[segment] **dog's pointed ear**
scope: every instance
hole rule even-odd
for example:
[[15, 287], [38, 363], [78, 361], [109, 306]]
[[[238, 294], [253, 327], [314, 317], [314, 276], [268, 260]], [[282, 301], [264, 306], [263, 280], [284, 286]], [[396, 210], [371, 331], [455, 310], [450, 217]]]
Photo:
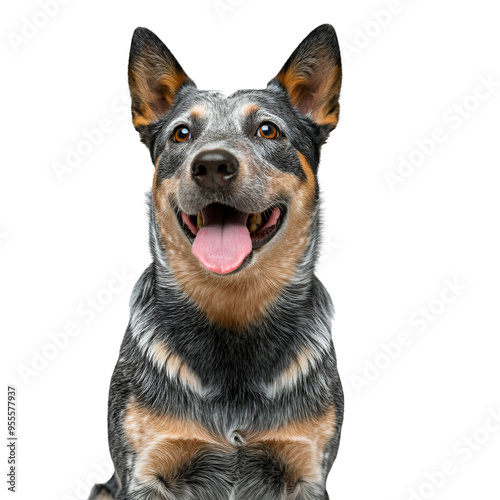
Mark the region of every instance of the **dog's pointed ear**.
[[342, 76], [340, 50], [335, 30], [331, 25], [325, 24], [317, 28], [306, 37], [292, 54], [276, 77], [268, 83], [268, 87], [279, 86], [285, 89], [293, 105], [303, 114], [310, 117], [315, 123], [326, 128], [328, 132], [334, 129], [338, 123], [339, 113], [339, 99]]
[[128, 78], [132, 104], [132, 117], [135, 128], [140, 131], [144, 127], [157, 121], [169, 111], [180, 88], [187, 85], [195, 86], [194, 82], [189, 78], [173, 55], [158, 37], [147, 28], [137, 28], [134, 33], [131, 46], [128, 70]]

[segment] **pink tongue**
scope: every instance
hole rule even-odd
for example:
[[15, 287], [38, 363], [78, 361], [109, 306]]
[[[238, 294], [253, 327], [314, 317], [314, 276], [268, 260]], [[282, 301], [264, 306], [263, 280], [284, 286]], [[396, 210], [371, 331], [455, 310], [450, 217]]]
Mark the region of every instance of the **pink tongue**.
[[230, 273], [238, 268], [246, 257], [252, 250], [252, 243], [246, 223], [249, 214], [242, 213], [232, 209], [212, 205], [202, 210], [203, 220], [203, 227], [198, 231], [192, 247], [193, 254], [207, 269], [220, 274]]

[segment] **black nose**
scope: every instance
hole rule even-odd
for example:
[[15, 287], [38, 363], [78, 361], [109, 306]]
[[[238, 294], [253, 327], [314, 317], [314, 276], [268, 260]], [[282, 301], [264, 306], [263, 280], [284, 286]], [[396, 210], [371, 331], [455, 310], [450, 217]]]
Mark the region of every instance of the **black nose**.
[[216, 190], [225, 186], [237, 176], [239, 165], [236, 157], [227, 151], [218, 149], [203, 152], [197, 155], [193, 161], [191, 170], [194, 180], [201, 186], [212, 190]]

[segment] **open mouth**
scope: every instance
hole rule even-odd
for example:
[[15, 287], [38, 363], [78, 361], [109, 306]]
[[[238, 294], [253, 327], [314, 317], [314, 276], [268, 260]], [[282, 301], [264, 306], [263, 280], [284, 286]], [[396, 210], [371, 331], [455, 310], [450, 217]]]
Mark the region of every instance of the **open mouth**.
[[234, 271], [240, 267], [243, 262], [252, 251], [268, 243], [276, 233], [283, 222], [286, 210], [282, 207], [275, 206], [259, 213], [244, 213], [226, 205], [216, 204], [210, 204], [195, 215], [188, 215], [180, 210], [179, 221], [188, 238], [192, 243], [192, 251], [195, 256], [207, 269], [220, 274], [226, 274]]

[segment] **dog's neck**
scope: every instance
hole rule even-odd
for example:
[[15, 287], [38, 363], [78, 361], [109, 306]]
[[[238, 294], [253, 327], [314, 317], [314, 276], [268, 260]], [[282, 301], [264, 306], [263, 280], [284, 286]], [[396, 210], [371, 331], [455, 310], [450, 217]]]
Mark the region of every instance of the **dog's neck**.
[[174, 265], [168, 255], [176, 252], [166, 252], [154, 209], [150, 213], [150, 244], [152, 256], [156, 295], [158, 299], [176, 303], [178, 308], [191, 306], [212, 323], [232, 331], [245, 330], [269, 315], [287, 315], [290, 302], [298, 309], [310, 305], [311, 290], [316, 280], [314, 270], [317, 255], [318, 223], [314, 223], [309, 229], [314, 234], [310, 237], [304, 251], [298, 256], [284, 254], [278, 259], [269, 259], [264, 270], [256, 265], [254, 270], [251, 265], [231, 275], [220, 276], [202, 268], [194, 258], [189, 261], [193, 267]]

